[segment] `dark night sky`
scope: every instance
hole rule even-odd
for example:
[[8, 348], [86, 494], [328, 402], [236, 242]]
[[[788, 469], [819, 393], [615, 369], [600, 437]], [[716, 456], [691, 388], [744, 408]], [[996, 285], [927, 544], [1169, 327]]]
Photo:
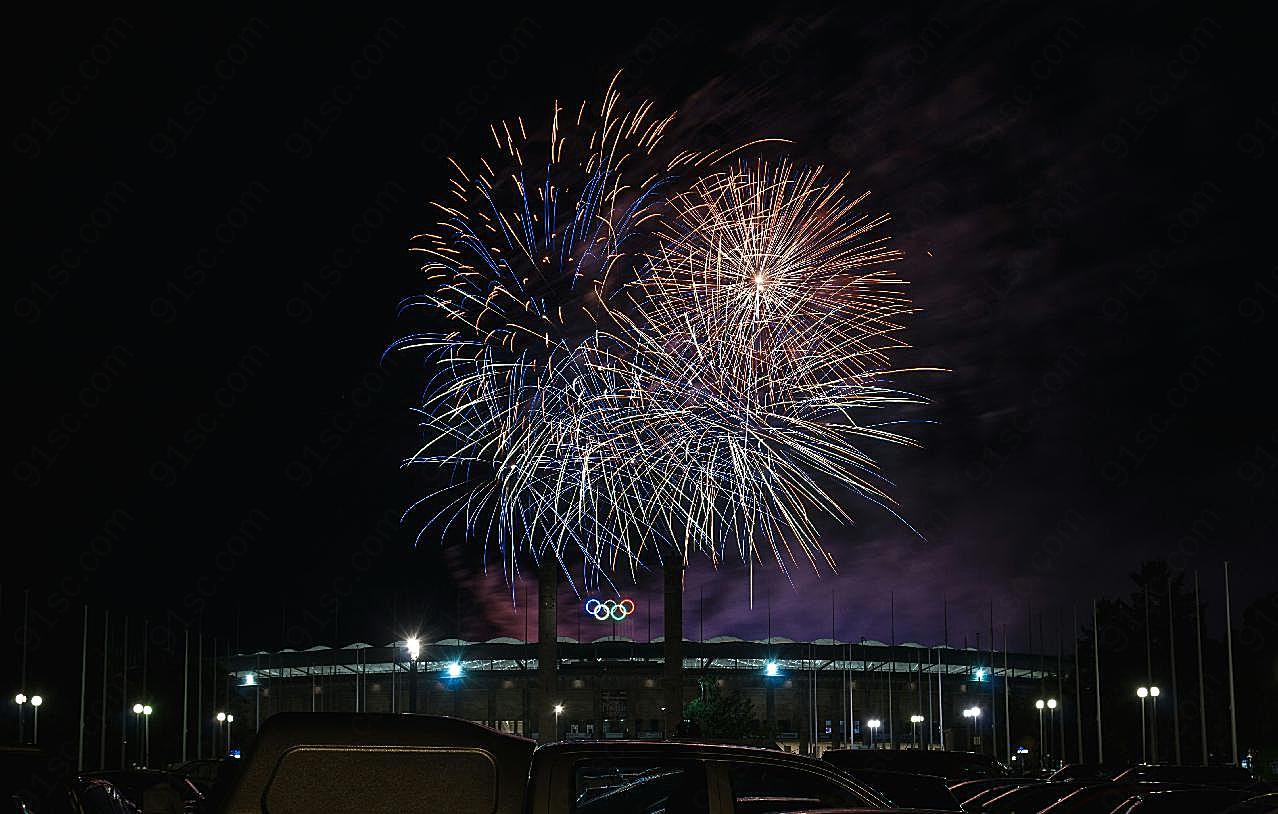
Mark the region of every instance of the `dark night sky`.
[[1272, 164], [1278, 119], [1260, 25], [1207, 7], [1169, 12], [1152, 4], [1096, 4], [1068, 10], [966, 2], [914, 10], [892, 3], [844, 13], [791, 5], [769, 14], [696, 14], [642, 5], [571, 17], [533, 5], [511, 14], [475, 4], [443, 12], [231, 16], [219, 19], [60, 17], [11, 26], [11, 155], [19, 180], [10, 222], [20, 258], [7, 276], [13, 308], [10, 389], [10, 563], [2, 577], [5, 630], [16, 630], [21, 589], [30, 587], [47, 660], [52, 638], [78, 636], [79, 603], [188, 622], [202, 606], [206, 631], [238, 630], [243, 647], [278, 647], [283, 609], [291, 646], [333, 641], [333, 596], [342, 595], [337, 638], [387, 641], [418, 622], [430, 634], [467, 636], [523, 635], [500, 573], [483, 574], [478, 549], [428, 543], [417, 550], [398, 516], [424, 484], [397, 466], [417, 435], [409, 409], [422, 380], [411, 358], [378, 369], [379, 354], [396, 333], [393, 305], [420, 285], [407, 245], [443, 188], [445, 154], [474, 155], [489, 119], [544, 116], [552, 99], [595, 97], [620, 67], [627, 90], [680, 113], [677, 136], [701, 144], [770, 136], [794, 139], [793, 156], [851, 173], [851, 190], [872, 189], [871, 208], [888, 212], [917, 305], [907, 362], [950, 369], [908, 382], [933, 400], [921, 449], [883, 453], [905, 516], [926, 534], [926, 543], [872, 506], [857, 510], [859, 525], [827, 532], [841, 574], [821, 581], [797, 568], [793, 590], [773, 571], [759, 573], [756, 611], [748, 612], [743, 569], [693, 563], [687, 630], [697, 636], [703, 601], [706, 634], [764, 635], [769, 590], [777, 635], [828, 635], [830, 590], [839, 593], [839, 638], [888, 638], [887, 599], [896, 592], [898, 639], [939, 640], [941, 598], [950, 599], [956, 636], [983, 630], [992, 599], [996, 623], [1022, 629], [1027, 604], [1050, 615], [1128, 589], [1127, 574], [1150, 557], [1203, 573], [1209, 601], [1218, 602], [1222, 560], [1236, 563], [1237, 606], [1273, 588], [1277, 442], [1268, 390], [1278, 285], [1269, 248], [1271, 202], [1256, 193]]

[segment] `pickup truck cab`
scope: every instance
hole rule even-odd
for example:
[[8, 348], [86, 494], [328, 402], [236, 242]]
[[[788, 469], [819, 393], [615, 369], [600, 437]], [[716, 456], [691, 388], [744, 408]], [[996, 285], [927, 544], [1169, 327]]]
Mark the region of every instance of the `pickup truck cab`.
[[345, 812], [425, 812], [431, 814], [766, 814], [821, 809], [852, 811], [892, 811], [879, 794], [821, 761], [774, 750], [724, 745], [634, 741], [568, 742], [535, 746], [531, 741], [456, 719], [430, 716], [375, 714], [284, 713], [268, 719], [238, 771], [221, 779], [214, 793], [215, 809], [234, 814], [341, 814]]

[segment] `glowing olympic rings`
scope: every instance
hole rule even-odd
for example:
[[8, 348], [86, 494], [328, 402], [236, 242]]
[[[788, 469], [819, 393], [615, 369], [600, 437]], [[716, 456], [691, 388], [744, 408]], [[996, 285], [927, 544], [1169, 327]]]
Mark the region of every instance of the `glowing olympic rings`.
[[636, 607], [635, 602], [628, 597], [618, 601], [610, 599], [600, 600], [593, 597], [585, 601], [585, 612], [599, 621], [613, 621], [618, 622], [623, 621], [635, 611]]

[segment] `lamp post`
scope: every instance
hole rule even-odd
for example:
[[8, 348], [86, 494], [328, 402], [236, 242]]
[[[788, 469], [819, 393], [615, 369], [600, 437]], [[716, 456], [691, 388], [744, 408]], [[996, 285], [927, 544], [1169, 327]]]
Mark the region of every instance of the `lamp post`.
[[33, 710], [33, 744], [38, 744], [38, 715], [39, 709], [42, 705], [44, 699], [39, 695], [33, 695], [30, 700]]
[[1041, 768], [1046, 765], [1046, 744], [1043, 712], [1046, 707], [1046, 702], [1042, 699], [1037, 699], [1034, 705], [1038, 712], [1038, 718], [1040, 734], [1039, 741], [1038, 757]]
[[875, 717], [867, 721], [867, 725], [870, 731], [870, 749], [875, 749], [875, 736], [877, 731], [881, 725], [881, 721]]
[[974, 750], [975, 727], [977, 726], [981, 713], [981, 709], [977, 706], [973, 706], [963, 710], [962, 715], [969, 720], [969, 750]]
[[234, 720], [233, 714], [228, 714], [220, 710], [215, 716], [220, 728], [225, 728], [226, 742], [226, 751], [229, 756], [231, 745], [231, 732], [230, 728], [231, 724]]
[[415, 637], [408, 639], [405, 644], [409, 656], [410, 668], [409, 713], [417, 713], [417, 703], [418, 685], [417, 676], [420, 653], [420, 640]]
[[1049, 698], [1046, 705], [1049, 712], [1049, 733], [1048, 744], [1055, 744], [1055, 726], [1054, 722], [1055, 714], [1058, 704], [1057, 700], [1053, 698]]
[[559, 740], [561, 731], [560, 726], [560, 717], [564, 711], [564, 707], [562, 703], [558, 703], [554, 705], [553, 710], [555, 718], [555, 740]]
[[24, 717], [23, 710], [28, 698], [24, 693], [20, 692], [14, 696], [14, 701], [18, 709], [18, 732], [19, 736], [18, 741], [20, 745], [25, 742], [24, 721]]
[[1151, 758], [1153, 763], [1157, 763], [1159, 759], [1159, 753], [1157, 711], [1157, 700], [1160, 694], [1160, 690], [1158, 686], [1154, 685], [1149, 688], [1149, 693], [1151, 700], [1152, 707], [1151, 712], [1151, 725], [1152, 741]]
[[135, 732], [137, 733], [138, 745], [138, 762], [142, 764], [144, 757], [144, 743], [142, 717], [145, 708], [143, 704], [139, 702], [133, 705], [132, 710], [135, 716]]
[[149, 768], [149, 720], [154, 708], [150, 704], [145, 704], [142, 709], [143, 721], [143, 755], [144, 753], [143, 766]]
[[921, 749], [921, 741], [919, 731], [919, 725], [924, 722], [925, 719], [922, 715], [911, 715], [910, 720], [914, 729], [914, 734], [916, 749]]
[[1143, 686], [1137, 688], [1137, 695], [1140, 701], [1141, 717], [1141, 735], [1142, 757], [1142, 763], [1147, 763], [1147, 739], [1146, 728], [1145, 705], [1145, 700], [1149, 695], [1149, 689]]

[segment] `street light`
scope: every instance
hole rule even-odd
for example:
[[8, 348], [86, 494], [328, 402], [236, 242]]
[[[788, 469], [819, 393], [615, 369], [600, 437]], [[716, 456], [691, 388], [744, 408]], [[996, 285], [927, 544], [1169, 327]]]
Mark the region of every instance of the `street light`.
[[974, 745], [974, 729], [977, 725], [982, 710], [977, 706], [973, 706], [963, 710], [962, 715], [969, 720], [969, 749], [973, 749]]
[[138, 745], [138, 763], [144, 762], [144, 742], [142, 717], [144, 709], [144, 705], [139, 702], [132, 705], [132, 711], [135, 716], [135, 732], [137, 733]]
[[560, 740], [560, 717], [564, 711], [564, 707], [562, 703], [558, 703], [554, 705], [553, 710], [555, 717], [555, 740]]
[[225, 728], [226, 740], [226, 749], [228, 755], [230, 752], [231, 738], [230, 725], [234, 720], [234, 716], [223, 711], [219, 711], [215, 716], [220, 728]]
[[20, 744], [25, 742], [24, 735], [24, 722], [23, 707], [29, 699], [24, 693], [20, 692], [14, 696], [14, 701], [18, 708], [19, 742]]
[[33, 710], [33, 744], [38, 744], [38, 711], [43, 702], [42, 696], [38, 695], [33, 695], [30, 700]]
[[1145, 712], [1145, 700], [1150, 694], [1149, 689], [1143, 686], [1137, 688], [1137, 695], [1140, 700], [1141, 716], [1142, 763], [1148, 763], [1147, 748], [1147, 734]]
[[1038, 712], [1038, 719], [1040, 732], [1039, 745], [1039, 761], [1044, 767], [1046, 764], [1046, 752], [1045, 754], [1046, 745], [1043, 712], [1046, 707], [1046, 702], [1042, 699], [1035, 700], [1035, 707]]
[[867, 725], [870, 731], [870, 749], [876, 748], [874, 743], [876, 732], [881, 726], [881, 721], [876, 718], [867, 720]]
[[409, 713], [417, 713], [417, 702], [418, 686], [417, 675], [421, 646], [420, 640], [415, 636], [406, 640], [405, 645], [410, 659], [410, 682]]
[[144, 759], [143, 761], [144, 767], [149, 767], [149, 720], [154, 708], [151, 705], [147, 704], [142, 707], [143, 723], [143, 745]]
[[1152, 718], [1151, 722], [1152, 742], [1152, 762], [1157, 763], [1159, 758], [1158, 737], [1157, 708], [1157, 700], [1160, 694], [1160, 689], [1156, 685], [1149, 688], [1152, 707]]
[[778, 664], [774, 661], [770, 661], [765, 664], [764, 672], [766, 677], [777, 677], [780, 673]]
[[919, 725], [924, 722], [925, 718], [923, 716], [915, 714], [910, 717], [910, 721], [914, 728], [914, 733], [916, 744], [916, 749], [921, 749], [921, 740], [919, 732]]
[[1055, 726], [1054, 722], [1055, 712], [1058, 705], [1057, 699], [1049, 698], [1046, 705], [1049, 711], [1049, 738], [1048, 743], [1054, 747], [1055, 742]]
[[448, 664], [446, 670], [447, 676], [451, 679], [456, 679], [461, 677], [463, 673], [462, 665], [458, 662], [455, 661]]

